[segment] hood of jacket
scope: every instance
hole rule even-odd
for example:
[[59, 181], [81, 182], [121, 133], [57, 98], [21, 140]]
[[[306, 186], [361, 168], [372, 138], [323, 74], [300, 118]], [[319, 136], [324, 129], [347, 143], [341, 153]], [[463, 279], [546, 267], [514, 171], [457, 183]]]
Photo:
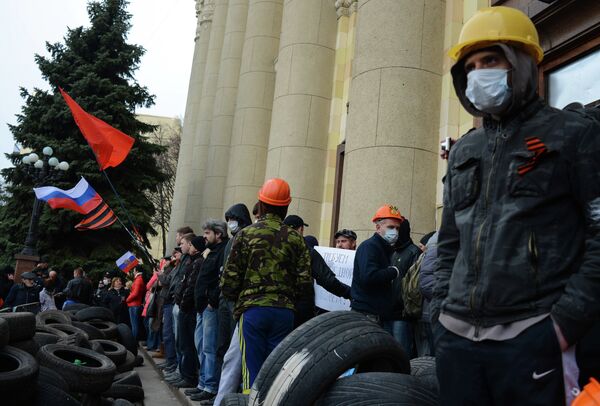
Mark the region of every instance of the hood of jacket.
[[[537, 91], [538, 73], [537, 66], [534, 60], [530, 55], [519, 49], [502, 43], [498, 43], [489, 47], [499, 47], [503, 52], [512, 67], [510, 71], [512, 95], [511, 102], [506, 111], [502, 113], [502, 117], [508, 117], [518, 112], [525, 106], [537, 97]], [[467, 80], [467, 75], [464, 69], [464, 65], [465, 57], [454, 64], [451, 70], [455, 91], [462, 105], [472, 116], [487, 117], [492, 115], [478, 110], [469, 100], [466, 96]]]
[[245, 204], [240, 203], [232, 206], [226, 211], [225, 216], [226, 218], [235, 217], [239, 221], [240, 230], [246, 227], [252, 223], [249, 211]]

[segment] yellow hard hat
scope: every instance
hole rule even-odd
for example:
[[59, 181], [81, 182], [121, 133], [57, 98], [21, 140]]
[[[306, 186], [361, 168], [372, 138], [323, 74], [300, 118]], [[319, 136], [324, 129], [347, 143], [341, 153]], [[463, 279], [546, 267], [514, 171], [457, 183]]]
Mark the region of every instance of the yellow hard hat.
[[522, 12], [514, 8], [501, 6], [480, 9], [464, 25], [460, 33], [458, 44], [449, 50], [448, 55], [457, 62], [470, 52], [487, 47], [499, 42], [505, 43], [519, 47], [530, 54], [538, 64], [542, 61], [544, 54], [540, 45], [537, 31], [532, 21]]

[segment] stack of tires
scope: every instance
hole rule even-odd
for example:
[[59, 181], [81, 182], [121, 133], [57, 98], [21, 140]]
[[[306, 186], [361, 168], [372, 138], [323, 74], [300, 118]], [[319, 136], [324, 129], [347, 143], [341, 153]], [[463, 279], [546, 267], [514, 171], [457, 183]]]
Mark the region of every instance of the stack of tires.
[[222, 405], [231, 406], [249, 405], [290, 406], [319, 405], [323, 406], [338, 405], [374, 405], [381, 404], [392, 405], [433, 406], [438, 404], [438, 388], [435, 373], [435, 361], [433, 357], [417, 358], [410, 361], [397, 341], [388, 333], [359, 313], [346, 311], [326, 313], [310, 320], [292, 332], [274, 349], [265, 362], [253, 384], [250, 395], [230, 394], [224, 398]]
[[137, 345], [128, 326], [124, 324], [115, 324], [112, 311], [101, 307], [90, 307], [78, 304], [74, 305], [64, 311], [52, 310], [35, 315], [31, 313], [0, 313], [0, 402], [3, 406], [20, 405], [68, 406], [73, 405], [130, 405], [134, 402], [143, 402], [144, 396], [141, 380], [134, 367], [143, 364], [143, 358], [137, 354]]

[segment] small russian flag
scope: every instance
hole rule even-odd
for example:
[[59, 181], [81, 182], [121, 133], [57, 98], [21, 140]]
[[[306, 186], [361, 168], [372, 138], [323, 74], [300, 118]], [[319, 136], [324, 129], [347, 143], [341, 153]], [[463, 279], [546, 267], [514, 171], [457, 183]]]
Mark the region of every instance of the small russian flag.
[[117, 265], [119, 269], [125, 273], [127, 273], [133, 268], [139, 264], [139, 262], [137, 258], [136, 258], [134, 254], [128, 251], [116, 261], [116, 265]]

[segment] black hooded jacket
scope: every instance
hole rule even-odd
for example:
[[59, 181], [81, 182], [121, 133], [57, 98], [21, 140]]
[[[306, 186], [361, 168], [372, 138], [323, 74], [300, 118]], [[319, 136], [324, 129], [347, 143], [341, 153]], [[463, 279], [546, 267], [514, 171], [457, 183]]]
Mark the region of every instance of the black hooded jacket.
[[[578, 113], [561, 111], [544, 105], [535, 95], [537, 77], [533, 60], [517, 50], [500, 44], [512, 66], [513, 101], [507, 112], [498, 119], [485, 114], [483, 126], [464, 135], [451, 150], [444, 185], [444, 206], [438, 244], [438, 266], [433, 300], [431, 304], [432, 321], [436, 321], [440, 311], [476, 326], [488, 327], [509, 323], [549, 313], [560, 327], [568, 343], [574, 345], [600, 315], [600, 180], [600, 124]], [[465, 99], [462, 67], [459, 61], [452, 70], [456, 91], [464, 107], [471, 112], [474, 107]]]
[[[225, 216], [226, 219], [230, 219], [235, 218], [238, 222], [239, 227], [238, 231], [252, 224], [252, 222], [249, 211], [245, 204], [240, 203], [232, 206], [226, 211]], [[233, 236], [228, 242], [224, 250], [224, 260], [226, 261], [229, 255], [234, 239], [235, 233]]]
[[393, 284], [395, 295], [395, 300], [391, 318], [393, 320], [402, 320], [404, 305], [401, 296], [402, 284], [402, 280], [410, 268], [416, 261], [422, 253], [421, 249], [414, 244], [410, 236], [411, 229], [409, 221], [405, 218], [400, 227], [398, 239], [394, 247], [394, 252], [391, 261], [391, 265], [396, 266], [399, 271], [399, 277], [393, 280]]

